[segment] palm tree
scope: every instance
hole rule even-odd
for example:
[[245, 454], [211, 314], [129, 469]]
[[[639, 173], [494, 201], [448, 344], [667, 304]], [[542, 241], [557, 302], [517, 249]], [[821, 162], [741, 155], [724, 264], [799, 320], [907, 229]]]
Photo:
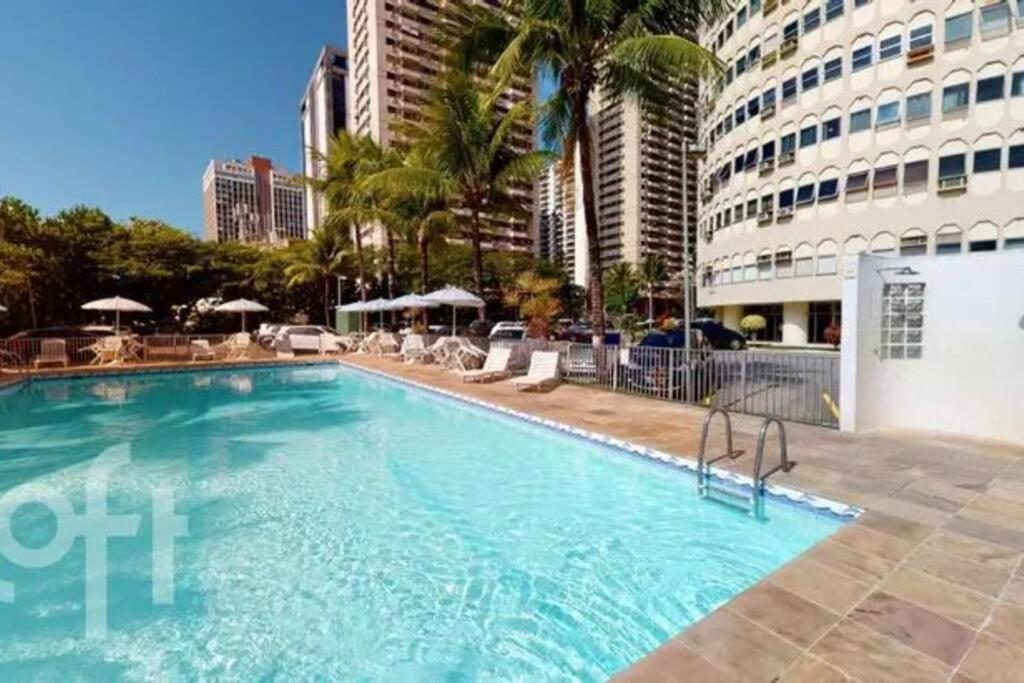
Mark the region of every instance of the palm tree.
[[327, 227], [321, 227], [312, 234], [311, 239], [299, 245], [291, 261], [285, 268], [288, 288], [320, 282], [322, 286], [323, 311], [325, 325], [330, 326], [330, 287], [332, 278], [341, 274], [345, 257], [347, 253], [348, 240], [339, 229]]
[[528, 214], [523, 202], [513, 192], [517, 184], [532, 182], [550, 159], [550, 153], [539, 151], [522, 152], [515, 144], [514, 135], [532, 117], [530, 103], [522, 102], [503, 112], [495, 99], [481, 94], [477, 79], [465, 70], [453, 69], [443, 75], [421, 112], [421, 120], [404, 125], [403, 132], [412, 143], [414, 163], [383, 172], [374, 178], [371, 187], [397, 187], [429, 199], [448, 197], [472, 246], [474, 287], [478, 295], [483, 295], [483, 227], [485, 218], [526, 218]]
[[604, 285], [607, 292], [607, 306], [609, 311], [620, 316], [624, 316], [635, 302], [639, 293], [639, 286], [633, 266], [628, 262], [620, 261], [605, 270], [603, 274]]
[[653, 326], [653, 316], [654, 312], [653, 303], [655, 290], [667, 280], [668, 274], [664, 258], [662, 254], [655, 252], [650, 252], [641, 262], [637, 272], [641, 284], [646, 290], [648, 301], [648, 311], [649, 327]]
[[399, 193], [390, 200], [389, 208], [394, 217], [394, 223], [407, 238], [416, 246], [419, 264], [419, 293], [427, 293], [430, 279], [429, 256], [430, 245], [444, 240], [453, 222], [451, 214], [446, 208], [446, 203], [443, 198], [429, 199], [413, 194]]
[[551, 322], [563, 311], [558, 295], [561, 284], [558, 279], [542, 277], [531, 271], [526, 271], [517, 277], [514, 288], [508, 291], [505, 296], [505, 304], [516, 309], [527, 321], [528, 332], [531, 337], [543, 339], [547, 338]]
[[455, 61], [464, 64], [490, 60], [498, 91], [525, 73], [547, 70], [559, 87], [542, 106], [539, 117], [543, 139], [549, 145], [561, 144], [565, 160], [571, 164], [578, 150], [581, 162], [583, 202], [589, 249], [590, 289], [595, 345], [603, 344], [605, 325], [603, 305], [604, 298], [593, 159], [593, 139], [588, 107], [597, 88], [611, 98], [632, 98], [655, 116], [670, 116], [674, 93], [690, 79], [707, 75], [719, 67], [713, 55], [688, 38], [700, 24], [711, 25], [732, 4], [722, 0], [518, 0], [499, 12], [478, 7], [464, 8], [458, 24], [469, 24], [454, 48]]

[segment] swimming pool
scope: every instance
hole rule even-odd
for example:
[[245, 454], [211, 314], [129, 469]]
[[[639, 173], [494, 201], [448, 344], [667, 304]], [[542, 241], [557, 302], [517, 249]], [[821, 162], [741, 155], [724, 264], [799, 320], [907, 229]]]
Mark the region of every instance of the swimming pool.
[[[696, 498], [694, 477], [680, 469], [395, 382], [334, 365], [39, 382], [0, 398], [0, 493], [28, 483], [50, 487], [83, 511], [85, 475], [99, 454], [130, 445], [130, 461], [111, 475], [108, 499], [111, 513], [140, 514], [139, 533], [109, 540], [105, 636], [85, 638], [85, 543], [80, 537], [58, 562], [28, 570], [0, 557], [0, 579], [16, 585], [16, 601], [0, 605], [0, 678], [165, 678], [434, 680], [603, 678], [618, 671], [841, 526], [843, 519], [769, 499], [764, 522]], [[170, 487], [177, 513], [188, 518], [188, 534], [176, 542], [173, 605], [153, 605], [153, 489]], [[22, 505], [10, 519], [14, 537], [26, 547], [45, 547], [57, 527], [54, 516], [40, 505]]]

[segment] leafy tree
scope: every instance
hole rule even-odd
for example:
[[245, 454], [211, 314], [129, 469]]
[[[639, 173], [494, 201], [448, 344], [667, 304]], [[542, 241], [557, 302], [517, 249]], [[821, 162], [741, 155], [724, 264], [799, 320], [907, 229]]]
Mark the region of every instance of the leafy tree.
[[333, 278], [343, 273], [343, 263], [346, 253], [347, 241], [339, 230], [322, 227], [313, 232], [310, 240], [296, 244], [290, 255], [291, 259], [284, 272], [288, 278], [288, 286], [293, 287], [315, 283], [322, 283], [322, 299], [324, 323], [330, 326], [330, 291]]
[[639, 281], [646, 292], [648, 303], [648, 319], [652, 321], [649, 326], [653, 325], [654, 311], [654, 295], [656, 290], [663, 285], [668, 278], [668, 272], [664, 257], [659, 253], [653, 252], [648, 254], [641, 262], [637, 272]]
[[629, 312], [639, 296], [640, 287], [633, 266], [627, 262], [621, 261], [607, 269], [604, 275], [604, 284], [607, 296], [606, 303], [608, 311], [614, 315], [622, 316]]
[[505, 301], [508, 306], [516, 308], [528, 324], [527, 330], [531, 337], [544, 339], [548, 336], [550, 324], [562, 311], [562, 304], [557, 295], [560, 284], [556, 278], [546, 278], [528, 270], [517, 277], [515, 287], [506, 291]]
[[580, 0], [569, 2], [550, 0], [522, 0], [504, 5], [503, 12], [455, 1], [455, 23], [465, 26], [453, 52], [455, 60], [463, 65], [491, 60], [498, 93], [514, 79], [542, 69], [550, 73], [558, 87], [541, 108], [539, 117], [543, 140], [550, 146], [560, 145], [567, 163], [572, 163], [578, 150], [581, 163], [584, 213], [589, 245], [590, 289], [595, 345], [602, 344], [605, 330], [603, 282], [593, 158], [593, 141], [589, 105], [598, 88], [609, 98], [633, 98], [655, 117], [669, 113], [678, 90], [690, 79], [711, 73], [718, 65], [713, 56], [687, 37], [700, 24], [709, 25], [732, 6], [723, 0]]

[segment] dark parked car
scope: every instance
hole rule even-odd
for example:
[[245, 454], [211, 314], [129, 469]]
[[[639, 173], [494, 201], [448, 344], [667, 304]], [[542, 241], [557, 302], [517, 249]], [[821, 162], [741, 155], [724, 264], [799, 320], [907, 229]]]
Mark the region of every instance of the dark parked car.
[[[593, 339], [593, 326], [588, 323], [579, 323], [570, 326], [559, 332], [556, 336], [557, 340], [588, 344], [592, 343]], [[610, 329], [606, 329], [604, 344], [607, 346], [618, 346], [621, 340], [620, 332]]]
[[[742, 335], [714, 321], [698, 321], [691, 323], [691, 331], [700, 333], [701, 337], [715, 350], [737, 350], [745, 348], [746, 340]], [[685, 344], [682, 329], [677, 328], [669, 331], [655, 331], [650, 333], [641, 341], [640, 346], [667, 348], [683, 348]], [[698, 348], [701, 344], [699, 338], [691, 338], [691, 348]]]

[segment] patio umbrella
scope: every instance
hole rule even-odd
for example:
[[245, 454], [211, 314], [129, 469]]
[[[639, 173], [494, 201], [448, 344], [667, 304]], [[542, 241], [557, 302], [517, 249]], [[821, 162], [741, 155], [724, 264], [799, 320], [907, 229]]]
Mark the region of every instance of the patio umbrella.
[[396, 307], [392, 301], [384, 298], [378, 298], [365, 303], [363, 310], [367, 312], [378, 312], [380, 315], [379, 325], [383, 328], [383, 315], [384, 311], [398, 310], [401, 307]]
[[5, 306], [1, 305], [0, 306], [0, 312], [8, 312], [8, 310]]
[[81, 306], [82, 310], [109, 311], [115, 312], [115, 336], [120, 336], [120, 316], [122, 312], [153, 312], [148, 306], [132, 300], [118, 296], [97, 300], [89, 302]]
[[269, 309], [265, 306], [257, 302], [249, 300], [243, 298], [227, 302], [217, 306], [214, 310], [218, 312], [227, 313], [241, 313], [242, 332], [246, 332], [246, 313], [252, 313], [267, 312]]
[[478, 309], [483, 308], [486, 304], [482, 299], [471, 293], [455, 287], [450, 286], [427, 294], [424, 298], [440, 305], [451, 306], [453, 310], [452, 337], [456, 336], [456, 321], [458, 308], [473, 308]]
[[440, 306], [441, 304], [424, 296], [415, 294], [408, 294], [395, 299], [391, 302], [395, 307], [400, 309], [411, 308], [431, 308]]

